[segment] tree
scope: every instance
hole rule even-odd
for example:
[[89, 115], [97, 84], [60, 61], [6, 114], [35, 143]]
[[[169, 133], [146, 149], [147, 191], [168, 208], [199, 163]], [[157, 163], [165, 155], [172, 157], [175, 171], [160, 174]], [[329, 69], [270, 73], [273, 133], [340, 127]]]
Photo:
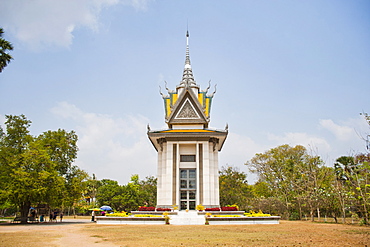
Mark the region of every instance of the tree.
[[[108, 179], [103, 179], [101, 180], [100, 181], [100, 185], [97, 189], [96, 198], [99, 206], [108, 205], [112, 207], [117, 210], [120, 210], [120, 202], [118, 202], [118, 198], [123, 192], [122, 186], [119, 185], [117, 181], [112, 180]], [[115, 201], [115, 202], [113, 206], [113, 201]]]
[[29, 210], [31, 205], [36, 205], [40, 203], [46, 203], [53, 207], [62, 207], [72, 205], [76, 200], [80, 198], [84, 189], [84, 185], [83, 180], [87, 177], [86, 173], [72, 164], [77, 156], [77, 136], [73, 131], [69, 132], [60, 129], [57, 131], [47, 131], [36, 137], [31, 136], [28, 129], [31, 123], [24, 115], [16, 116], [6, 116], [6, 132], [0, 144], [0, 177], [2, 200], [6, 200], [15, 204], [20, 208], [21, 216], [21, 222], [26, 223]]
[[2, 71], [8, 64], [13, 58], [12, 57], [9, 53], [6, 52], [9, 50], [13, 50], [13, 47], [11, 43], [2, 38], [3, 33], [4, 33], [2, 28], [0, 28], [0, 74]]
[[97, 192], [96, 197], [99, 205], [110, 205], [114, 209], [120, 211], [125, 211], [127, 212], [136, 210], [140, 206], [146, 205], [151, 206], [155, 206], [156, 200], [156, 178], [152, 177], [146, 177], [146, 179], [141, 181], [138, 175], [132, 175], [129, 183], [125, 185], [119, 185], [117, 181], [106, 179], [101, 180]]
[[289, 218], [290, 213], [294, 212], [294, 210], [298, 211], [301, 218], [303, 204], [310, 203], [311, 215], [313, 215], [313, 208], [319, 208], [319, 206], [316, 202], [317, 197], [318, 197], [323, 176], [320, 175], [320, 169], [322, 162], [318, 156], [309, 155], [305, 147], [298, 145], [294, 147], [290, 147], [289, 145], [282, 145], [276, 148], [273, 148], [264, 153], [256, 154], [250, 161], [245, 164], [249, 166], [251, 172], [256, 173], [259, 178], [259, 182], [267, 183], [269, 191], [273, 192], [273, 196], [284, 202], [285, 207], [286, 217]]
[[157, 178], [156, 178], [153, 176], [148, 176], [150, 177], [146, 177], [144, 180], [140, 180], [139, 183], [140, 188], [139, 189], [141, 194], [140, 196], [142, 200], [142, 201], [141, 205], [156, 206], [157, 200]]
[[247, 184], [247, 176], [244, 172], [240, 172], [237, 168], [229, 166], [230, 167], [222, 167], [219, 173], [220, 200], [220, 204], [223, 206], [236, 204], [242, 209], [246, 209], [249, 201], [252, 197], [251, 187]]
[[86, 190], [84, 193], [85, 200], [87, 200], [89, 204], [95, 206], [96, 200], [97, 191], [100, 186], [101, 186], [101, 183], [98, 179], [97, 181], [96, 177], [94, 173], [91, 179], [90, 177], [86, 182]]
[[364, 224], [369, 224], [370, 195], [370, 154], [359, 154], [354, 157], [350, 156], [345, 156], [339, 157], [334, 165], [338, 182], [345, 191], [345, 195], [339, 194], [343, 202], [342, 204], [343, 218], [345, 218], [345, 208], [349, 205], [353, 205], [352, 210], [357, 212], [359, 216], [363, 218]]

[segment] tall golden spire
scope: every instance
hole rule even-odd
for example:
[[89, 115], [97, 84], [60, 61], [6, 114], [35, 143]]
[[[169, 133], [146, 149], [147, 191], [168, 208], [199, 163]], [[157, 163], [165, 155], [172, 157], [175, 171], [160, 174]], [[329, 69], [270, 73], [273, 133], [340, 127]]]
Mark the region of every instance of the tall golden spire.
[[185, 87], [189, 87], [193, 85], [196, 85], [193, 74], [190, 61], [189, 44], [189, 32], [187, 29], [186, 36], [186, 56], [185, 63], [182, 80], [180, 84], [180, 85], [184, 85]]

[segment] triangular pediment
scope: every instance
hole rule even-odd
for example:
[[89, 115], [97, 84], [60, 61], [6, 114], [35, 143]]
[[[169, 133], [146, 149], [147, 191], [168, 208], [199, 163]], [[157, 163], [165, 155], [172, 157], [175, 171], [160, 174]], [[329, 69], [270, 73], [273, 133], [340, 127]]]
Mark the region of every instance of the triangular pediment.
[[200, 117], [199, 115], [192, 104], [191, 103], [189, 99], [186, 99], [184, 104], [183, 104], [181, 108], [178, 112], [178, 114], [173, 118], [176, 119], [200, 119]]
[[205, 115], [203, 107], [200, 104], [198, 100], [194, 94], [191, 90], [186, 90], [184, 94], [180, 96], [176, 103], [173, 107], [172, 111], [168, 119], [167, 118], [167, 123], [171, 126], [174, 124], [202, 124], [208, 127], [208, 119]]

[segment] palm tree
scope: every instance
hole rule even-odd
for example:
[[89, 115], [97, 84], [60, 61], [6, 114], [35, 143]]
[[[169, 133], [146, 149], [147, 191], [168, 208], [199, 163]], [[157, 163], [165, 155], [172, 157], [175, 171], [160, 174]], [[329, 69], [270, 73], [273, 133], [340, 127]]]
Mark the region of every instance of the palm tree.
[[4, 33], [2, 28], [0, 28], [0, 74], [2, 71], [12, 59], [13, 59], [11, 55], [7, 53], [7, 50], [13, 50], [13, 47], [11, 43], [2, 38], [2, 34]]

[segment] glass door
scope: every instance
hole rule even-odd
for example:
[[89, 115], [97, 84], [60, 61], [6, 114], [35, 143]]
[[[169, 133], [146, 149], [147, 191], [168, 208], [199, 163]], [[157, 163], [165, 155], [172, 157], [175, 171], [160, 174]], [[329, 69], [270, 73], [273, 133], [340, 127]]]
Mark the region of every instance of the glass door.
[[196, 170], [194, 169], [184, 169], [180, 170], [180, 210], [184, 210], [188, 209], [191, 210], [195, 210], [196, 208]]

